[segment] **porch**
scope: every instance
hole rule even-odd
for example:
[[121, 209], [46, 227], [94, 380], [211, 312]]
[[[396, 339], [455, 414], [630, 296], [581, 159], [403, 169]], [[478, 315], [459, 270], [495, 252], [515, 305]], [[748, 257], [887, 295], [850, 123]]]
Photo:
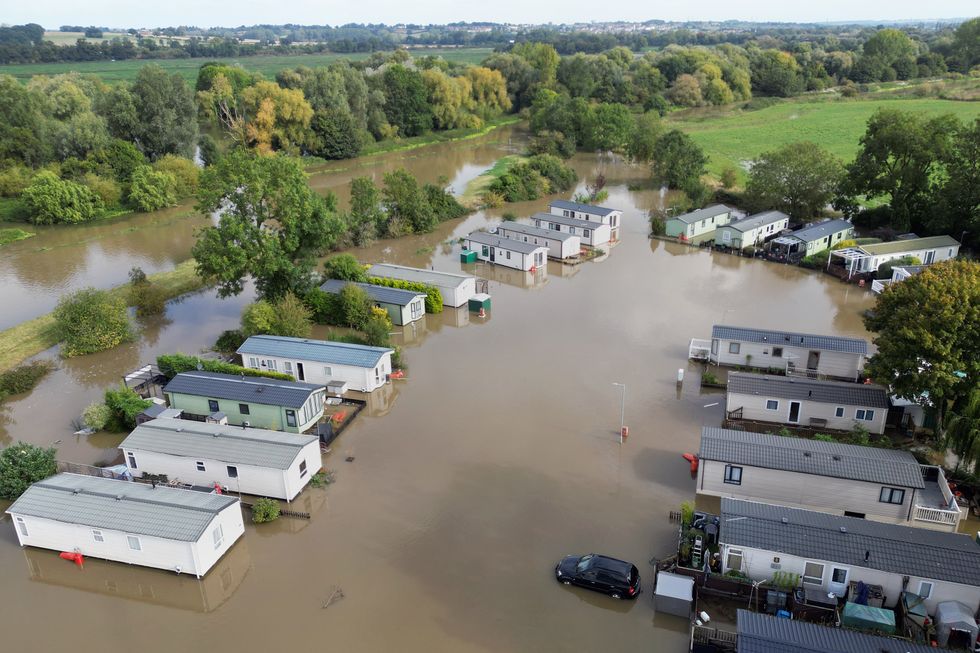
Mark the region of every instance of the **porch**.
[[956, 532], [962, 515], [962, 511], [942, 469], [938, 466], [922, 465], [921, 469], [925, 487], [919, 492], [917, 500], [912, 512], [912, 520], [930, 525], [925, 528]]

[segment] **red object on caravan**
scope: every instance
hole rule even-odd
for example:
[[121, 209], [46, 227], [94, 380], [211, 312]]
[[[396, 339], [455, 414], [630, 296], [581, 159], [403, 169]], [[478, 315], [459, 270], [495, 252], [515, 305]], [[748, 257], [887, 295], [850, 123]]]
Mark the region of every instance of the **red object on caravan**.
[[685, 453], [681, 456], [690, 462], [691, 466], [690, 468], [692, 473], [696, 473], [698, 471], [699, 461], [697, 455], [689, 453]]
[[215, 481], [214, 486], [214, 490], [215, 494], [222, 495], [223, 493], [221, 485]]
[[81, 553], [73, 552], [61, 552], [59, 555], [60, 558], [73, 562], [80, 567], [84, 566], [83, 565], [84, 559]]

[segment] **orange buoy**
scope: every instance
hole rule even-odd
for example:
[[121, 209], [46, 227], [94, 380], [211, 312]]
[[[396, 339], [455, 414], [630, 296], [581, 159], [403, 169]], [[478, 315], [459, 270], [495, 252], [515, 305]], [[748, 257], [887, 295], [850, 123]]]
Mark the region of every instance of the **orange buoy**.
[[83, 565], [84, 559], [81, 553], [75, 552], [60, 552], [59, 557], [66, 560], [74, 562], [77, 566], [82, 567]]
[[628, 438], [629, 434], [629, 427], [624, 425], [621, 429], [621, 440], [625, 441]]
[[697, 473], [699, 465], [699, 460], [696, 454], [689, 453], [685, 453], [681, 456], [690, 462], [690, 468], [692, 473]]
[[480, 318], [484, 318], [486, 317], [486, 313], [484, 308], [482, 307], [481, 307], [478, 313], [478, 317]]
[[346, 412], [344, 411], [338, 411], [337, 413], [333, 414], [332, 419], [338, 423], [343, 421], [346, 416]]

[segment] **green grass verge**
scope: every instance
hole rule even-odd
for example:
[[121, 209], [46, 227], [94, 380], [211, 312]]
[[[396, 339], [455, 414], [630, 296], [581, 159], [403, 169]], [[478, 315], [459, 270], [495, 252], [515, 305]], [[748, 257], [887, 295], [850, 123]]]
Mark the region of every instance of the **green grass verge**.
[[470, 128], [439, 131], [434, 131], [415, 137], [396, 139], [391, 139], [370, 144], [365, 147], [360, 156], [369, 156], [393, 152], [410, 150], [435, 144], [467, 140], [481, 137], [500, 127], [520, 122], [521, 117], [513, 115], [506, 115], [486, 122], [480, 128]]
[[33, 237], [36, 234], [32, 232], [28, 232], [18, 228], [4, 228], [0, 230], [0, 246], [13, 242]]
[[468, 208], [476, 208], [480, 203], [482, 195], [489, 185], [496, 179], [502, 176], [514, 164], [526, 158], [518, 155], [508, 155], [496, 160], [493, 166], [469, 182], [464, 191], [458, 199], [460, 203]]
[[[5, 371], [18, 365], [28, 358], [59, 344], [55, 333], [55, 320], [50, 313], [0, 332], [0, 371]], [[206, 283], [197, 275], [194, 260], [190, 259], [177, 265], [175, 269], [148, 275], [149, 280], [162, 289], [168, 300], [203, 288]], [[114, 295], [128, 298], [128, 283], [109, 290]]]
[[680, 112], [668, 116], [667, 123], [688, 133], [710, 156], [708, 171], [717, 177], [726, 166], [734, 166], [744, 175], [742, 164], [765, 152], [793, 142], [808, 140], [816, 143], [845, 161], [853, 160], [869, 118], [880, 107], [922, 112], [932, 115], [950, 113], [965, 121], [980, 117], [980, 103], [926, 98], [827, 100], [808, 98], [800, 100], [783, 102], [760, 110], [748, 111], [737, 108]]
[[[231, 64], [238, 64], [247, 70], [260, 73], [269, 79], [273, 78], [278, 71], [302, 65], [311, 67], [322, 66], [341, 60], [363, 60], [369, 58], [371, 53], [354, 53], [348, 54], [326, 53], [324, 54], [262, 55], [234, 58], [147, 59], [136, 59], [116, 61], [70, 62], [31, 64], [14, 64], [0, 66], [0, 74], [8, 74], [25, 81], [34, 75], [52, 75], [74, 71], [85, 74], [95, 74], [107, 82], [120, 81], [133, 81], [141, 66], [152, 63], [159, 65], [171, 73], [177, 73], [192, 83], [196, 80], [199, 67], [207, 61], [219, 61]], [[415, 57], [429, 55], [440, 56], [451, 62], [474, 64], [480, 62], [492, 52], [492, 48], [433, 48], [410, 50]]]

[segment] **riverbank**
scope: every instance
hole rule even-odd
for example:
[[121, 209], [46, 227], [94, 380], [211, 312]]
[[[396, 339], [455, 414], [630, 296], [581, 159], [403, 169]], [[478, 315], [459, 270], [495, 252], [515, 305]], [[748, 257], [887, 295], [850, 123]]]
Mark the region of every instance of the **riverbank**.
[[521, 123], [522, 117], [515, 115], [504, 115], [493, 120], [487, 121], [482, 127], [439, 131], [434, 131], [419, 136], [401, 139], [391, 139], [371, 144], [365, 147], [358, 157], [365, 157], [411, 150], [432, 145], [470, 140], [484, 136], [501, 127]]
[[[4, 371], [20, 364], [29, 358], [57, 345], [58, 340], [55, 334], [55, 322], [52, 312], [0, 332], [0, 371]], [[150, 281], [162, 290], [168, 301], [198, 290], [207, 284], [197, 275], [194, 260], [190, 259], [179, 264], [172, 270], [147, 275]], [[129, 283], [108, 290], [111, 294], [128, 299]]]
[[469, 182], [458, 200], [461, 204], [473, 210], [477, 209], [481, 202], [481, 197], [493, 181], [505, 174], [514, 164], [525, 158], [517, 155], [509, 155], [498, 159], [491, 167]]

